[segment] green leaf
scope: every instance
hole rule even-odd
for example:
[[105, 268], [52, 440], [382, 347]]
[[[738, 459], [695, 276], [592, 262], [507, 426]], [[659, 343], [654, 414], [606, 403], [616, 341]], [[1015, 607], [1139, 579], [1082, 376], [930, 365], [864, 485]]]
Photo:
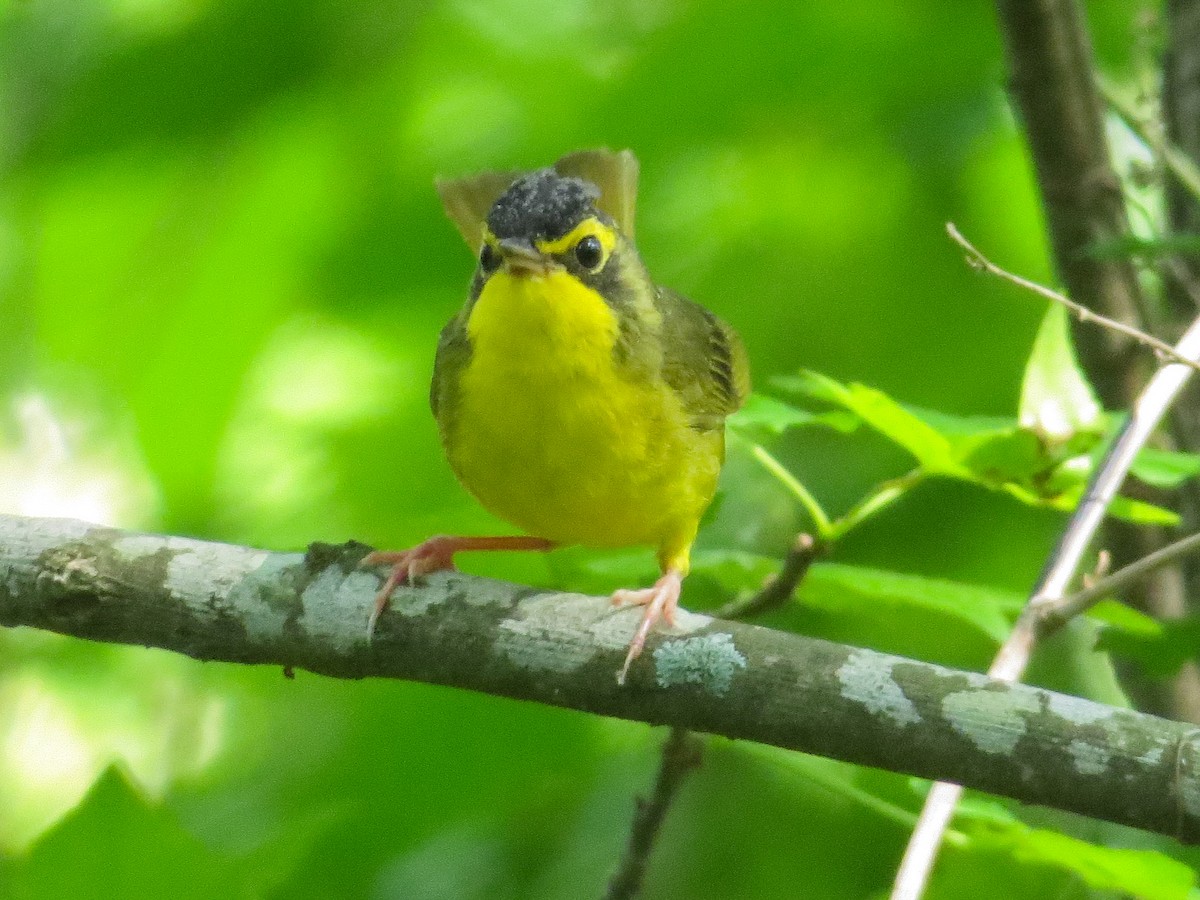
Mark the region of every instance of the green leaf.
[[1063, 443], [1048, 442], [1033, 429], [1021, 427], [1015, 420], [995, 417], [959, 417], [922, 409], [913, 412], [948, 437], [957, 456], [978, 482], [997, 488], [1010, 481], [1023, 485], [1042, 497], [1052, 496], [1086, 480], [1094, 462], [1085, 457], [1100, 445], [1104, 435], [1098, 431], [1079, 432]]
[[[1114, 518], [1139, 524], [1148, 524], [1175, 527], [1181, 522], [1176, 512], [1149, 503], [1118, 495], [1111, 501], [1106, 514]], [[1014, 483], [1003, 484], [1000, 489], [1026, 505], [1070, 512], [1075, 509], [1083, 495], [1084, 483], [1082, 477], [1071, 488], [1052, 495], [1043, 495], [1025, 486]]]
[[[1116, 496], [1108, 507], [1107, 514], [1112, 517], [1137, 524], [1158, 525], [1169, 527], [1179, 526], [1181, 520], [1178, 514], [1171, 510], [1146, 502], [1123, 496]], [[1072, 502], [1071, 509], [1078, 503], [1078, 497]]]
[[1188, 480], [1200, 474], [1200, 454], [1185, 453], [1145, 447], [1138, 455], [1131, 468], [1132, 474], [1144, 483], [1157, 488], [1168, 489], [1176, 488]]
[[1088, 617], [1103, 625], [1118, 629], [1140, 637], [1158, 637], [1162, 632], [1162, 621], [1122, 602], [1111, 599], [1104, 599], [1092, 606], [1087, 613]]
[[1048, 443], [1062, 443], [1082, 432], [1097, 432], [1103, 429], [1103, 411], [1077, 360], [1071, 340], [1067, 310], [1055, 303], [1049, 307], [1040, 327], [1024, 376], [1018, 415], [1020, 425], [1033, 431]]
[[906, 404], [905, 408], [944, 435], [953, 440], [962, 438], [1008, 432], [1018, 427], [1015, 417], [1006, 416], [961, 415], [928, 408]]
[[819, 413], [803, 410], [774, 398], [758, 394], [751, 394], [743, 407], [727, 419], [728, 426], [752, 437], [766, 435], [777, 436], [793, 427], [822, 426], [849, 433], [858, 427], [859, 420], [845, 412], [833, 411]]
[[[998, 827], [1008, 827], [1021, 824], [1019, 820], [1010, 808], [998, 800], [968, 792], [959, 800], [955, 812], [955, 821], [959, 824], [970, 823], [974, 825], [990, 825]], [[930, 783], [922, 779], [913, 779], [914, 789], [922, 787], [928, 789]], [[923, 798], [928, 790], [917, 790]]]
[[980, 481], [994, 485], [1009, 480], [1026, 480], [1054, 465], [1037, 435], [1019, 426], [1015, 418], [987, 416], [961, 416], [918, 407], [905, 407], [912, 413], [942, 434], [950, 443], [955, 457]]
[[1136, 620], [1128, 620], [1103, 628], [1097, 647], [1126, 659], [1135, 661], [1151, 676], [1165, 678], [1174, 675], [1183, 663], [1200, 655], [1200, 616], [1190, 616], [1176, 620], [1162, 621], [1151, 619], [1152, 625]]
[[1027, 864], [1040, 864], [1072, 872], [1093, 889], [1116, 892], [1143, 900], [1185, 900], [1196, 881], [1196, 873], [1184, 864], [1160, 852], [1099, 846], [1051, 830], [1030, 828], [1017, 822], [999, 829], [985, 828], [971, 836], [982, 847], [991, 846], [1008, 851], [1017, 861]]
[[1116, 892], [1143, 900], [1180, 900], [1187, 897], [1196, 882], [1196, 873], [1186, 865], [1160, 852], [1099, 846], [1059, 832], [1026, 826], [1003, 804], [990, 799], [969, 796], [960, 801], [954, 822], [966, 831], [971, 845], [980, 850], [998, 850], [1011, 854], [1017, 861], [1025, 864], [1042, 865], [1072, 873], [1092, 888]]
[[895, 623], [917, 614], [955, 620], [999, 643], [1008, 635], [1011, 617], [1019, 613], [1023, 600], [1017, 594], [979, 586], [876, 569], [832, 563], [818, 563], [813, 566], [798, 591], [798, 598], [806, 606], [844, 614], [865, 615], [879, 621]]
[[82, 897], [118, 900], [170, 897], [174, 900], [250, 897], [250, 880], [239, 861], [218, 854], [184, 829], [171, 811], [151, 805], [118, 773], [111, 769], [100, 778], [80, 806], [40, 840], [27, 855], [12, 862], [6, 879], [12, 890], [4, 895], [19, 900], [60, 897]]
[[[818, 373], [806, 371], [799, 376], [775, 379], [780, 387], [844, 408], [915, 456], [927, 474], [948, 477], [1003, 491], [1025, 505], [1071, 512], [1079, 501], [1096, 461], [1089, 455], [1102, 441], [1105, 418], [1078, 368], [1067, 335], [1065, 317], [1046, 316], [1027, 370], [1022, 402], [1023, 425], [995, 417], [961, 417], [928, 410], [912, 411], [879, 391], [857, 384], [845, 385]], [[1150, 452], [1143, 467], [1150, 484], [1170, 485], [1200, 472], [1200, 456]], [[1140, 524], [1175, 526], [1180, 520], [1175, 512], [1141, 501], [1118, 496], [1107, 511], [1112, 517]], [[1050, 391], [1057, 387], [1066, 393], [1058, 400]]]
[[963, 463], [980, 481], [991, 484], [1000, 484], [1011, 481], [1027, 483], [1046, 470], [1053, 462], [1047, 458], [1044, 446], [1037, 436], [1029, 430], [1014, 427], [962, 436], [955, 440], [955, 447]]
[[963, 469], [958, 463], [949, 440], [926, 422], [881, 391], [857, 383], [845, 385], [819, 373], [806, 370], [798, 377], [776, 379], [778, 386], [836, 405], [853, 413], [870, 427], [911, 453], [930, 474], [964, 475]]

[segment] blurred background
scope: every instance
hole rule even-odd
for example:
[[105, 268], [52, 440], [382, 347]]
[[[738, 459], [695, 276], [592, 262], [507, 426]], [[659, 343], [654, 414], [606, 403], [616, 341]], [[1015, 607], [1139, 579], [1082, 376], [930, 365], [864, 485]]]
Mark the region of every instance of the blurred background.
[[[1012, 416], [1042, 305], [996, 281], [974, 276], [942, 230], [949, 219], [1001, 264], [1035, 279], [1050, 279], [1036, 191], [1003, 90], [1004, 66], [990, 6], [933, 0], [727, 4], [716, 0], [338, 0], [0, 0], [0, 512], [61, 516], [286, 550], [352, 538], [395, 549], [441, 532], [506, 533], [458, 487], [441, 455], [426, 396], [437, 332], [463, 301], [474, 260], [438, 207], [432, 177], [547, 164], [575, 148], [633, 148], [643, 164], [637, 241], [654, 277], [713, 308], [745, 336], [758, 389], [804, 367], [875, 386], [908, 403], [952, 413]], [[650, 786], [664, 734], [646, 727], [417, 684], [339, 682], [298, 672], [197, 663], [162, 652], [102, 646], [19, 629], [0, 633], [0, 897], [596, 898], [624, 846], [636, 794]], [[889, 885], [908, 827], [831, 780], [911, 812], [920, 798], [908, 779], [716, 741], [672, 813], [650, 869], [647, 897], [869, 897]], [[1019, 592], [1031, 583], [1062, 519], [965, 486], [930, 484], [838, 546], [838, 560]], [[733, 441], [720, 506], [701, 543], [780, 556], [804, 518]], [[905, 465], [894, 449], [816, 432], [785, 441], [778, 453], [835, 512]], [[777, 624], [952, 664], [985, 667], [994, 643], [881, 614], [856, 620], [782, 614]], [[997, 852], [948, 856], [934, 897], [1085, 896], [1078, 882], [1052, 868]], [[465, 558], [468, 571], [597, 591], [652, 573], [652, 555], [562, 552], [546, 558]], [[1136, 78], [1155, 5], [1129, 1], [1087, 5], [1103, 69], [1118, 81]], [[701, 609], [723, 600], [715, 583], [695, 578], [683, 602]], [[1159, 847], [1152, 838], [1073, 821], [1076, 832]]]

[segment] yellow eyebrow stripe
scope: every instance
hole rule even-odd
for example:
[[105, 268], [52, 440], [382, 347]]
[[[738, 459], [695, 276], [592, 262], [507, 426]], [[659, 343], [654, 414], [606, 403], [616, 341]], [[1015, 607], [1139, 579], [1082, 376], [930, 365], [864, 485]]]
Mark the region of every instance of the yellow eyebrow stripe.
[[590, 235], [598, 238], [604, 250], [604, 260], [610, 254], [615, 246], [616, 240], [613, 230], [594, 217], [589, 217], [581, 222], [573, 229], [565, 235], [552, 241], [539, 241], [535, 244], [538, 250], [547, 254], [557, 254], [567, 251], [583, 238]]

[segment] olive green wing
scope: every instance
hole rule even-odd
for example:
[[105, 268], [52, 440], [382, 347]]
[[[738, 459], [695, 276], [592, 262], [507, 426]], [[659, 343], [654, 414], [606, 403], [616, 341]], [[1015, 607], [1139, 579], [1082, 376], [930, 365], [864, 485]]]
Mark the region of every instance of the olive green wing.
[[705, 308], [667, 289], [660, 288], [656, 290], [655, 302], [662, 316], [663, 378], [679, 396], [694, 427], [704, 430], [720, 429], [726, 416], [740, 408], [750, 390], [748, 358], [741, 340], [731, 327]]
[[462, 314], [458, 314], [447, 323], [441, 332], [435, 357], [430, 393], [430, 406], [442, 432], [446, 432], [450, 426], [450, 421], [457, 406], [457, 396], [460, 377], [471, 357], [471, 347]]

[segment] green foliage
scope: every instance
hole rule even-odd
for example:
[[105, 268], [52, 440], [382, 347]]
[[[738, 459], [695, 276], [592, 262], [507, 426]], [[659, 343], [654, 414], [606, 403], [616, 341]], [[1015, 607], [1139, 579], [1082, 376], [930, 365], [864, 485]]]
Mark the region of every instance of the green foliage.
[[1175, 674], [1184, 663], [1195, 659], [1200, 652], [1200, 617], [1191, 616], [1176, 620], [1160, 621], [1131, 610], [1126, 612], [1122, 608], [1122, 614], [1109, 620], [1100, 637], [1099, 647], [1124, 659], [1135, 661], [1149, 674], [1159, 678], [1165, 678]]
[[[839, 408], [908, 453], [918, 464], [901, 485], [889, 481], [839, 521], [819, 530], [823, 537], [837, 537], [895, 500], [899, 488], [906, 492], [927, 477], [946, 477], [1007, 493], [1024, 504], [1068, 511], [1078, 503], [1103, 448], [1105, 433], [1120, 423], [1116, 416], [1105, 416], [1076, 358], [1063, 307], [1049, 307], [1027, 362], [1016, 421], [990, 417], [962, 417], [934, 411], [910, 409], [878, 390], [858, 384], [844, 385], [814, 371], [773, 380], [778, 388], [800, 397]], [[1155, 487], [1174, 488], [1200, 472], [1200, 456], [1149, 449], [1140, 454], [1133, 474]], [[1108, 507], [1111, 516], [1142, 524], [1176, 525], [1178, 515], [1153, 504], [1120, 496]], [[790, 414], [777, 403], [767, 407], [774, 430], [825, 423], [816, 415], [800, 410]], [[841, 431], [851, 431], [850, 425], [838, 425]], [[762, 412], [749, 421], [762, 422]]]
[[1143, 900], [1183, 900], [1194, 895], [1196, 875], [1190, 868], [1160, 852], [1099, 846], [1044, 828], [1032, 828], [1022, 823], [1004, 807], [988, 801], [969, 800], [963, 803], [958, 822], [966, 822], [966, 843], [982, 854], [996, 853], [1009, 855], [1016, 863], [1065, 875], [1072, 881], [1102, 891], [1109, 891]]
[[854, 416], [834, 411], [820, 414], [801, 409], [762, 394], [750, 394], [742, 408], [729, 418], [727, 423], [730, 428], [752, 439], [778, 437], [790, 428], [820, 425], [844, 432], [853, 431], [860, 423]]
[[1033, 433], [1045, 444], [1073, 443], [1088, 437], [1097, 437], [1103, 430], [1102, 409], [1076, 358], [1069, 330], [1069, 323], [1066, 309], [1053, 303], [1048, 308], [1035, 340], [1022, 385], [1018, 417], [1021, 428]]
[[[1189, 867], [1163, 853], [1150, 850], [1103, 846], [1046, 828], [1034, 828], [1022, 822], [1007, 805], [970, 794], [961, 803], [947, 839], [946, 857], [941, 884], [948, 896], [972, 896], [970, 865], [984, 859], [992, 868], [992, 877], [1012, 876], [1012, 870], [1025, 870], [1020, 876], [1042, 886], [1043, 896], [1069, 895], [1069, 891], [1088, 888], [1146, 900], [1181, 900], [1195, 896], [1196, 874]], [[839, 800], [859, 807], [867, 816], [911, 830], [917, 815], [910, 807], [913, 797], [882, 797], [871, 776], [844, 765], [804, 755], [783, 754], [772, 748], [756, 748], [754, 752], [798, 780], [818, 787]]]
[[1139, 454], [1131, 469], [1132, 474], [1142, 482], [1156, 488], [1165, 489], [1177, 488], [1186, 481], [1200, 474], [1200, 456], [1145, 447]]
[[89, 897], [98, 900], [153, 896], [204, 899], [216, 897], [247, 898], [260, 895], [261, 884], [254, 884], [267, 873], [213, 851], [182, 825], [173, 813], [146, 801], [123, 777], [111, 770], [100, 777], [78, 807], [47, 833], [29, 854], [0, 867], [0, 876], [7, 885], [5, 896], [17, 900], [50, 897]]
[[[757, 394], [733, 420], [720, 504], [703, 532], [684, 603], [709, 608], [761, 585], [799, 529], [817, 530], [832, 550], [770, 624], [959, 665], [985, 666], [1116, 422], [1091, 406], [1058, 312], [1039, 323], [1037, 303], [972, 276], [941, 232], [947, 217], [1029, 277], [1048, 277], [1041, 223], [1020, 137], [1003, 107], [1000, 47], [987, 5], [895, 2], [629, 3], [383, 0], [24, 0], [0, 8], [0, 510], [82, 518], [294, 550], [317, 538], [403, 546], [437, 532], [504, 531], [458, 487], [442, 458], [426, 395], [437, 331], [464, 299], [472, 263], [430, 189], [433, 175], [540, 164], [587, 145], [632, 146], [642, 161], [638, 246], [655, 278], [707, 304], [743, 333], [760, 389], [783, 377], [783, 399]], [[0, 634], [0, 897], [559, 898], [598, 897], [626, 837], [634, 799], [652, 780], [660, 735], [641, 727], [416, 685], [337, 682], [14, 632]], [[879, 895], [888, 885], [919, 799], [900, 776], [718, 742], [672, 813], [650, 868], [647, 898], [776, 897], [846, 898]], [[1024, 822], [1006, 808], [1000, 824], [963, 820], [930, 897], [1164, 896], [1191, 876], [1160, 855], [1197, 860], [1165, 839], [1101, 833], [1068, 816]], [[470, 571], [597, 591], [653, 576], [650, 553], [564, 551], [545, 557], [466, 558]], [[1112, 700], [1107, 658], [1080, 628], [1046, 651], [1079, 692]], [[1126, 654], [1171, 657], [1170, 625], [1136, 629], [1109, 609], [1105, 641]], [[1135, 3], [1090, 9], [1107, 63], [1123, 65]], [[1134, 471], [1146, 483], [1171, 489], [1200, 472], [1197, 458], [1146, 451]], [[1115, 512], [1136, 522], [1174, 521], [1167, 511], [1126, 499]]]
[[858, 417], [864, 423], [909, 452], [926, 472], [933, 475], [957, 475], [961, 471], [947, 438], [882, 392], [859, 384], [843, 385], [826, 376], [810, 371], [795, 379], [779, 378], [775, 383], [781, 387], [842, 408]]

